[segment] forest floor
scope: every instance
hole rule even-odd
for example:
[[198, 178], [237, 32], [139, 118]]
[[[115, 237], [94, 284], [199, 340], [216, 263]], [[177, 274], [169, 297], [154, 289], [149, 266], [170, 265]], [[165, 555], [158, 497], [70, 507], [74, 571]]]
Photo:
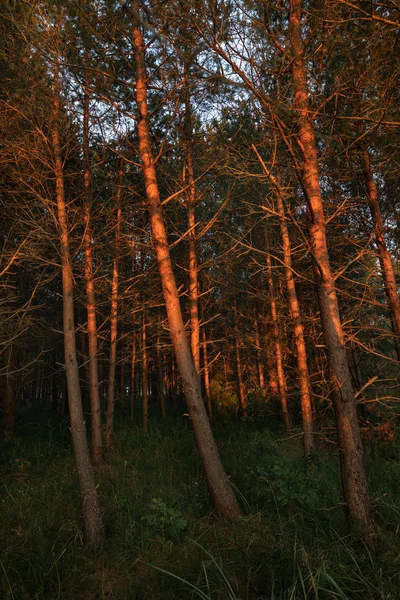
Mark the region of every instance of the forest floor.
[[341, 502], [338, 456], [334, 444], [329, 444], [308, 464], [304, 463], [299, 437], [288, 439], [278, 426], [265, 422], [216, 421], [214, 427], [224, 465], [243, 509], [244, 517], [235, 523], [222, 522], [213, 512], [206, 491], [188, 420], [180, 418], [151, 423], [148, 434], [126, 422], [118, 421], [114, 451], [96, 474], [102, 504], [106, 535], [104, 546], [96, 550], [83, 547], [78, 493], [68, 425], [50, 416], [40, 422], [27, 418], [20, 425], [16, 442], [0, 449], [0, 598], [7, 600], [159, 600], [200, 598], [204, 600], [331, 599], [400, 600], [400, 554], [397, 538], [400, 526], [400, 447], [392, 443], [378, 445], [372, 458], [368, 451], [366, 461], [371, 496], [380, 533], [370, 546], [350, 533]]

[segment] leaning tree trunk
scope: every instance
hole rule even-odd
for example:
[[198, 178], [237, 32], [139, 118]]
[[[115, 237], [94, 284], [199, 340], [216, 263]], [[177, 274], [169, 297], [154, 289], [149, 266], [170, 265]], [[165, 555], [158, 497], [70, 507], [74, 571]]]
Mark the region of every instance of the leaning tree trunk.
[[119, 270], [119, 253], [120, 239], [121, 217], [121, 202], [122, 170], [122, 163], [121, 161], [118, 176], [118, 184], [116, 198], [116, 219], [115, 242], [112, 278], [111, 293], [110, 339], [110, 350], [107, 399], [106, 427], [105, 438], [105, 445], [108, 450], [112, 446], [113, 428], [115, 409], [115, 386], [117, 347], [118, 313], [118, 292]]
[[145, 184], [155, 250], [161, 279], [172, 343], [182, 381], [188, 409], [192, 422], [197, 448], [203, 464], [205, 477], [211, 497], [220, 515], [232, 519], [240, 517], [241, 512], [222, 465], [201, 395], [200, 384], [187, 339], [181, 311], [178, 292], [172, 266], [153, 158], [152, 154], [148, 116], [144, 43], [140, 25], [137, 0], [132, 0], [133, 23], [133, 38], [136, 60], [136, 97], [138, 112], [138, 127], [139, 149]]
[[87, 81], [85, 81], [84, 94], [83, 148], [84, 162], [84, 222], [85, 226], [84, 239], [85, 275], [87, 306], [88, 357], [89, 383], [89, 393], [91, 413], [91, 450], [92, 464], [97, 467], [102, 463], [103, 453], [101, 423], [101, 408], [98, 367], [98, 354], [96, 310], [95, 288], [93, 270], [92, 237], [91, 204], [91, 177], [89, 147], [89, 98]]
[[378, 250], [378, 254], [382, 275], [384, 280], [385, 290], [387, 296], [395, 338], [395, 347], [398, 360], [400, 361], [400, 303], [398, 295], [394, 270], [391, 255], [387, 247], [383, 220], [380, 208], [378, 195], [368, 150], [365, 148], [363, 151], [363, 158], [367, 188], [367, 196], [375, 231], [375, 238]]
[[73, 281], [72, 264], [69, 243], [69, 238], [64, 186], [63, 167], [58, 126], [58, 122], [61, 110], [58, 92], [58, 71], [56, 67], [55, 77], [54, 110], [52, 132], [52, 140], [54, 155], [54, 170], [56, 185], [57, 211], [62, 273], [64, 347], [66, 377], [67, 381], [70, 423], [76, 467], [78, 476], [82, 507], [85, 537], [89, 543], [99, 543], [103, 537], [103, 524], [91, 465], [82, 405], [78, 366], [76, 350], [74, 314]]
[[355, 401], [347, 359], [334, 279], [331, 271], [326, 238], [326, 225], [319, 178], [319, 171], [314, 130], [309, 108], [307, 75], [301, 31], [302, 23], [302, 11], [301, 0], [291, 0], [291, 10], [289, 24], [289, 37], [292, 60], [291, 64], [294, 93], [294, 107], [297, 113], [298, 141], [303, 161], [303, 186], [306, 196], [310, 216], [309, 223], [309, 232], [316, 269], [321, 321], [326, 345], [333, 389], [333, 404], [335, 412], [340, 453], [344, 496], [349, 513], [362, 532], [368, 533], [373, 530], [372, 513], [363, 461], [362, 445]]

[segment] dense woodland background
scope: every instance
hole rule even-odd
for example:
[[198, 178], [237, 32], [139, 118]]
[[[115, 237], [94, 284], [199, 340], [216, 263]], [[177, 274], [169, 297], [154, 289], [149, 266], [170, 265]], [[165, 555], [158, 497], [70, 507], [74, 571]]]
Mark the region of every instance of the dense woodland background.
[[394, 599], [400, 597], [398, 557], [400, 448], [398, 433], [400, 338], [400, 221], [399, 134], [400, 5], [398, 1], [293, 0], [119, 1], [44, 2], [3, 0], [0, 12], [0, 204], [0, 401], [2, 456], [0, 587], [7, 599], [61, 598], [347, 598]]

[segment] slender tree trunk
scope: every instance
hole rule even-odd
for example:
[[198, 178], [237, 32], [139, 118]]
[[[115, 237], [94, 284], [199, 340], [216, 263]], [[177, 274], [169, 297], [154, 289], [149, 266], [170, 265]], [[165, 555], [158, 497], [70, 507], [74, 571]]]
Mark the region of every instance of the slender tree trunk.
[[161, 414], [164, 419], [166, 416], [165, 400], [164, 385], [164, 381], [163, 364], [162, 355], [159, 338], [158, 337], [156, 346], [157, 358], [157, 381], [158, 397], [161, 410]]
[[218, 512], [221, 516], [232, 519], [237, 518], [242, 515], [221, 462], [201, 395], [199, 379], [187, 339], [181, 311], [178, 292], [172, 267], [167, 237], [163, 217], [154, 161], [152, 156], [148, 115], [144, 45], [143, 37], [140, 28], [140, 19], [137, 0], [132, 0], [134, 26], [133, 31], [133, 38], [136, 57], [136, 98], [138, 110], [138, 127], [139, 149], [145, 181], [148, 205], [155, 248], [163, 290], [172, 342], [180, 373], [189, 413], [192, 422], [197, 448], [203, 464], [204, 472], [210, 494]]
[[196, 233], [195, 229], [196, 225], [195, 213], [196, 195], [193, 161], [193, 137], [188, 72], [187, 66], [185, 67], [186, 75], [185, 114], [186, 169], [186, 182], [189, 187], [187, 197], [188, 224], [189, 232], [188, 236], [189, 254], [189, 296], [191, 333], [190, 337], [192, 354], [196, 370], [199, 375], [200, 371], [200, 336], [199, 313], [199, 296], [198, 273], [196, 247]]
[[278, 188], [277, 199], [277, 204], [280, 220], [280, 229], [282, 242], [283, 256], [285, 267], [285, 276], [291, 316], [293, 325], [297, 356], [297, 361], [302, 419], [304, 438], [304, 449], [306, 455], [310, 455], [314, 450], [312, 407], [309, 375], [307, 361], [307, 355], [304, 335], [304, 331], [292, 267], [290, 238], [286, 221], [283, 200], [279, 189]]
[[[132, 338], [132, 343], [131, 366], [131, 370], [130, 393], [130, 419], [132, 423], [134, 420], [134, 410], [135, 388], [135, 376], [136, 354], [136, 331], [134, 330]], [[136, 324], [134, 320], [134, 329]]]
[[257, 371], [258, 375], [259, 387], [263, 390], [265, 390], [264, 367], [262, 357], [262, 351], [260, 342], [259, 325], [256, 317], [254, 320], [254, 329], [255, 335], [256, 351]]
[[267, 231], [265, 230], [266, 251], [267, 277], [269, 292], [271, 317], [273, 329], [276, 358], [276, 365], [279, 389], [279, 395], [283, 420], [286, 431], [291, 431], [291, 421], [288, 409], [286, 380], [283, 365], [282, 352], [276, 306], [271, 257], [269, 251]]
[[58, 122], [61, 111], [58, 93], [58, 70], [56, 66], [55, 73], [54, 120], [52, 131], [52, 139], [54, 155], [54, 169], [56, 184], [57, 212], [60, 241], [60, 251], [62, 271], [64, 343], [65, 366], [67, 382], [70, 423], [76, 467], [78, 476], [82, 507], [85, 537], [89, 543], [100, 543], [103, 538], [103, 524], [91, 465], [84, 418], [83, 413], [76, 348], [74, 314], [73, 281], [72, 265], [69, 244], [68, 226], [65, 201], [63, 169], [61, 150], [58, 128]]
[[148, 431], [148, 368], [147, 345], [146, 315], [145, 309], [143, 309], [142, 316], [142, 411], [143, 427], [144, 431]]
[[210, 420], [212, 417], [212, 405], [210, 387], [210, 368], [208, 359], [207, 342], [205, 330], [203, 325], [202, 333], [203, 341], [203, 352], [204, 374], [204, 386], [206, 398], [207, 408], [207, 412]]
[[121, 205], [122, 169], [122, 160], [121, 160], [119, 169], [116, 199], [116, 218], [115, 241], [115, 254], [113, 264], [111, 295], [110, 337], [110, 351], [108, 381], [107, 406], [106, 422], [105, 443], [107, 449], [111, 448], [113, 435], [113, 426], [115, 410], [115, 378], [116, 368], [117, 346], [118, 312], [118, 291], [119, 269], [119, 253], [120, 239], [121, 217]]
[[302, 11], [301, 0], [291, 0], [291, 10], [289, 24], [289, 36], [292, 59], [291, 67], [294, 92], [294, 106], [297, 112], [298, 140], [303, 160], [303, 184], [310, 216], [309, 223], [309, 232], [314, 260], [317, 266], [318, 286], [321, 320], [327, 351], [334, 394], [333, 403], [336, 417], [341, 463], [344, 496], [349, 512], [361, 531], [367, 533], [373, 530], [372, 513], [363, 461], [361, 439], [355, 401], [347, 359], [334, 280], [331, 271], [326, 239], [326, 225], [319, 179], [319, 170], [314, 131], [309, 109], [307, 76], [301, 32]]
[[377, 188], [374, 180], [372, 167], [368, 150], [365, 148], [363, 151], [363, 159], [367, 189], [368, 202], [375, 230], [375, 238], [378, 250], [378, 255], [383, 278], [391, 316], [391, 321], [393, 325], [394, 341], [398, 360], [400, 361], [400, 305], [392, 259], [386, 243], [384, 225], [379, 203]]
[[88, 357], [89, 383], [89, 392], [91, 415], [91, 456], [93, 465], [98, 466], [103, 462], [103, 452], [101, 422], [101, 408], [98, 367], [98, 352], [97, 333], [95, 287], [93, 269], [92, 239], [91, 204], [91, 177], [89, 147], [89, 102], [88, 83], [85, 79], [84, 93], [83, 151], [84, 157], [84, 222], [85, 226], [84, 239], [85, 275], [87, 306]]
[[247, 416], [247, 402], [245, 390], [243, 381], [242, 372], [242, 367], [240, 354], [239, 339], [239, 331], [238, 322], [237, 305], [235, 299], [234, 304], [234, 331], [235, 337], [234, 341], [235, 351], [235, 360], [237, 380], [238, 394], [239, 400], [240, 412], [243, 417]]
[[172, 355], [171, 360], [171, 388], [172, 398], [173, 410], [176, 411], [177, 409], [177, 381], [175, 363], [175, 359], [174, 355]]

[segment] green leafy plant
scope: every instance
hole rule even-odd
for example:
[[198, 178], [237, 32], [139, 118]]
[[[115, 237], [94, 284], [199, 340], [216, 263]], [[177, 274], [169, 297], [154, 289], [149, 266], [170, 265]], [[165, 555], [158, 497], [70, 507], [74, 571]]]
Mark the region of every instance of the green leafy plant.
[[274, 464], [268, 469], [257, 468], [257, 472], [259, 481], [268, 483], [271, 487], [274, 493], [276, 501], [280, 506], [287, 506], [293, 503], [305, 508], [312, 508], [317, 502], [318, 495], [315, 482], [312, 477], [312, 473], [299, 465], [284, 459], [281, 459], [274, 462]]
[[150, 514], [146, 515], [144, 519], [148, 532], [157, 539], [174, 538], [179, 538], [186, 532], [188, 525], [187, 521], [179, 510], [168, 506], [161, 499], [153, 498], [150, 504]]

